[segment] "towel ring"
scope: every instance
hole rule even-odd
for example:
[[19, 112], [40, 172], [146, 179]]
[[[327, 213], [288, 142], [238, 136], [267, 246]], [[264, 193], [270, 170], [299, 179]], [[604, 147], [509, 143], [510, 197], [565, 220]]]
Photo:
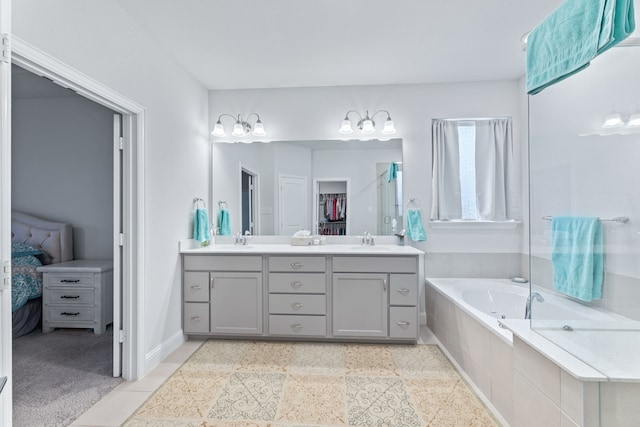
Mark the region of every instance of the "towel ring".
[[408, 207], [414, 206], [415, 207], [418, 209], [420, 209], [421, 208], [419, 199], [415, 198], [410, 198], [408, 203]]
[[194, 204], [197, 209], [199, 207], [199, 203], [202, 203], [202, 207], [205, 208], [206, 208], [206, 205], [203, 199], [199, 198], [194, 198], [193, 201]]
[[227, 202], [225, 201], [218, 201], [219, 210], [227, 209]]

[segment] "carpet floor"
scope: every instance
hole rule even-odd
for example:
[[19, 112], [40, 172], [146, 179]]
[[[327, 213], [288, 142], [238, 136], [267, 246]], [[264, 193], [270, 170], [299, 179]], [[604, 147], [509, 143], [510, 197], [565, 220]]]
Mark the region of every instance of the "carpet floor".
[[436, 345], [394, 345], [255, 342], [208, 340], [124, 423], [127, 427], [150, 426], [248, 427], [321, 426], [395, 426], [399, 427], [452, 426], [497, 427], [498, 423], [458, 374]]
[[13, 427], [56, 426], [67, 426], [120, 383], [123, 379], [112, 377], [112, 334], [109, 328], [105, 334], [94, 335], [92, 330], [80, 329], [59, 329], [49, 333], [34, 332], [13, 340]]

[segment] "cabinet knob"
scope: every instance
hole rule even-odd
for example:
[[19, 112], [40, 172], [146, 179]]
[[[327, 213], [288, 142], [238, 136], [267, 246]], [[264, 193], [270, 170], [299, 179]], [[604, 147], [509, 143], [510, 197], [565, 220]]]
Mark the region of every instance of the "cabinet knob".
[[405, 328], [409, 326], [410, 324], [410, 322], [408, 321], [399, 321], [398, 320], [397, 325], [401, 327], [405, 327]]
[[295, 302], [296, 303], [292, 303], [291, 306], [294, 310], [297, 310], [303, 307], [304, 304], [303, 303]]
[[303, 328], [303, 325], [298, 323], [296, 324], [292, 324], [291, 327], [292, 329], [297, 331]]
[[410, 291], [409, 289], [405, 288], [401, 288], [396, 291], [403, 295], [407, 295]]
[[295, 289], [297, 289], [301, 287], [302, 286], [302, 282], [298, 281], [293, 281], [295, 282], [291, 282], [290, 285]]
[[301, 263], [295, 262], [290, 264], [292, 268], [296, 270], [302, 267], [304, 265]]

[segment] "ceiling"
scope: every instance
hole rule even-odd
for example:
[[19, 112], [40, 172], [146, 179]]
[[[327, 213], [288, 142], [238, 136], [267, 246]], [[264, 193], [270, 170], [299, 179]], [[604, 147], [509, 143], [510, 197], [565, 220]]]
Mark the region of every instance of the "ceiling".
[[524, 75], [525, 54], [521, 49], [520, 38], [556, 8], [562, 0], [220, 0], [115, 0], [153, 40], [208, 89], [232, 89], [428, 83], [517, 79]]

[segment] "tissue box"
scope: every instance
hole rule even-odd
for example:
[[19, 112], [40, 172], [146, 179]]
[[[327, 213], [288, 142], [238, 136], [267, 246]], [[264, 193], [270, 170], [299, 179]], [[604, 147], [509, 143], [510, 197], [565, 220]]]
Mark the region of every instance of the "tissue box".
[[301, 236], [299, 237], [291, 237], [291, 245], [294, 246], [305, 246], [312, 245], [313, 241], [313, 237], [311, 236]]

